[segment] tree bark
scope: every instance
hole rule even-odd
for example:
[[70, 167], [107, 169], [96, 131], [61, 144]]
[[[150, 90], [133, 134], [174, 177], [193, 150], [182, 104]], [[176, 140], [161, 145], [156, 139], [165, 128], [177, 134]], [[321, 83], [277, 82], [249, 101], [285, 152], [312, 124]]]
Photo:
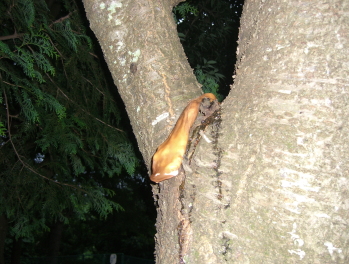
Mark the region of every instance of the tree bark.
[[[349, 55], [349, 2], [336, 0], [317, 1], [316, 5], [301, 1], [250, 1], [246, 0], [241, 25], [235, 83], [231, 92], [222, 105], [222, 115], [204, 132], [212, 141], [201, 140], [189, 165], [185, 163], [181, 175], [154, 186], [154, 195], [158, 208], [156, 244], [156, 263], [299, 263], [349, 263], [348, 207], [349, 203], [348, 162], [349, 158], [348, 69], [346, 62]], [[171, 13], [172, 5], [169, 1], [98, 1], [85, 0], [84, 3], [91, 26], [99, 40], [116, 85], [126, 105], [143, 157], [150, 169], [150, 159], [157, 146], [165, 139], [187, 101], [197, 96], [199, 90], [179, 43]]]
[[100, 43], [107, 63], [119, 92], [125, 104], [140, 150], [149, 169], [152, 156], [159, 144], [164, 141], [187, 102], [191, 99], [200, 95], [200, 88], [187, 61], [176, 31], [176, 25], [171, 10], [178, 1], [169, 1], [165, 0], [155, 1], [142, 0], [138, 1], [118, 1], [108, 0], [104, 1], [84, 0], [84, 5], [91, 27]]
[[0, 215], [0, 264], [5, 264], [4, 255], [4, 253], [5, 241], [8, 229], [8, 222], [5, 214], [1, 214], [3, 215]]
[[[218, 140], [217, 175], [213, 173], [194, 182], [196, 190], [202, 190], [191, 211], [192, 243], [187, 263], [299, 263], [348, 263], [348, 192], [348, 160], [349, 156], [348, 119], [348, 68], [346, 62], [348, 55], [348, 4], [341, 1], [318, 1], [316, 6], [307, 4], [302, 1], [246, 1], [241, 22], [236, 79], [232, 90], [222, 107], [222, 124]], [[199, 161], [207, 166], [214, 160], [208, 156], [206, 163]], [[198, 155], [210, 152], [205, 148]]]
[[[173, 6], [181, 1], [169, 1], [165, 0], [155, 1], [142, 0], [138, 1], [104, 1], [84, 0], [84, 5], [91, 27], [100, 43], [107, 63], [119, 92], [125, 104], [141, 153], [150, 172], [151, 158], [157, 147], [165, 140], [188, 101], [200, 95], [201, 89], [188, 63], [178, 36], [172, 12]], [[181, 220], [179, 212], [178, 187], [183, 176], [175, 178], [176, 184], [164, 183], [164, 190], [160, 193], [155, 184], [154, 196], [157, 201], [164, 194], [167, 200], [158, 201], [160, 211], [167, 212], [163, 222], [159, 217], [157, 223], [157, 239], [158, 245], [156, 249], [157, 261], [161, 263], [177, 263], [179, 258], [177, 226]], [[174, 237], [164, 236], [170, 232]]]

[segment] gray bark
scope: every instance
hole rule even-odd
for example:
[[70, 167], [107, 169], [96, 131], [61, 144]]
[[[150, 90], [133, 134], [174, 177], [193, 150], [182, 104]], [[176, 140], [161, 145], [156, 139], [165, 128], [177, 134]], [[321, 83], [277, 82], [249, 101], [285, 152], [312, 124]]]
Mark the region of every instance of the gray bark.
[[[186, 263], [349, 263], [348, 194], [349, 183], [348, 164], [349, 157], [348, 74], [347, 59], [349, 55], [348, 35], [349, 19], [349, 1], [319, 1], [315, 2], [293, 1], [246, 1], [244, 8], [239, 39], [238, 61], [235, 83], [229, 96], [223, 103], [222, 126], [218, 140], [218, 148], [221, 152], [216, 177], [213, 169], [210, 177], [201, 177], [202, 184], [195, 189], [202, 188], [196, 205], [196, 210], [192, 210], [192, 248]], [[209, 165], [213, 158], [208, 157], [205, 164]]]
[[102, 1], [84, 0], [84, 5], [91, 27], [99, 41], [103, 51], [105, 59], [111, 72], [119, 93], [125, 103], [128, 114], [141, 151], [148, 167], [150, 166], [150, 160], [158, 145], [164, 141], [179, 115], [181, 111], [189, 100], [200, 95], [200, 88], [187, 61], [176, 30], [176, 25], [171, 10], [178, 1], [149, 1], [145, 0], [135, 1], [118, 1], [108, 0]]
[[[178, 36], [172, 12], [173, 6], [181, 1], [152, 0], [122, 1], [104, 0], [106, 1], [84, 0], [84, 5], [90, 25], [101, 45], [107, 63], [119, 92], [125, 104], [141, 152], [150, 172], [151, 158], [157, 147], [165, 140], [188, 101], [200, 95], [201, 89], [188, 63]], [[156, 259], [158, 263], [177, 263], [179, 258], [178, 231], [178, 225], [181, 220], [179, 212], [180, 208], [178, 187], [183, 176], [180, 176], [173, 180], [175, 184], [169, 181], [162, 184], [162, 190], [158, 189], [158, 185], [154, 185], [154, 197], [157, 201], [158, 207]]]

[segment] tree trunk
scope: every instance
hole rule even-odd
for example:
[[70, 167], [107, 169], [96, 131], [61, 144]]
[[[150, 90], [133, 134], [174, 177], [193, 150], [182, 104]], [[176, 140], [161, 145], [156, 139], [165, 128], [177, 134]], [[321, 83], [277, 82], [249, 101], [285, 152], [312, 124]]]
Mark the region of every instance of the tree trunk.
[[8, 224], [7, 219], [5, 215], [6, 214], [2, 214], [1, 216], [0, 214], [0, 264], [5, 264], [4, 257], [4, 253], [5, 241], [8, 229]]
[[20, 264], [21, 250], [22, 242], [22, 238], [15, 239], [15, 237], [13, 241], [13, 242], [11, 258], [11, 264]]
[[200, 87], [195, 78], [185, 56], [183, 48], [179, 40], [174, 19], [171, 10], [180, 0], [166, 0], [156, 1], [152, 0], [124, 1], [104, 0], [106, 1], [84, 0], [84, 5], [91, 27], [100, 43], [107, 63], [119, 92], [124, 102], [143, 157], [149, 168], [151, 157], [159, 144], [164, 141], [187, 102], [191, 99], [200, 95]]
[[[107, 63], [119, 92], [124, 102], [141, 152], [150, 173], [151, 158], [157, 147], [165, 140], [188, 101], [200, 95], [201, 89], [188, 63], [182, 46], [179, 40], [172, 12], [173, 6], [181, 1], [177, 0], [170, 1], [166, 0], [155, 1], [150, 0], [116, 2], [111, 0], [107, 1], [83, 0], [84, 4], [91, 27], [100, 43]], [[182, 216], [178, 213], [180, 204], [178, 202], [178, 186], [183, 176], [175, 178], [176, 184], [164, 183], [164, 191], [160, 194], [158, 190], [154, 190], [154, 197], [164, 195], [169, 201], [161, 200], [169, 204], [167, 215], [172, 219], [165, 218], [163, 222], [158, 218], [157, 225], [157, 241], [164, 246], [156, 248], [158, 262], [169, 263], [177, 263], [179, 255], [178, 249], [177, 228]], [[164, 236], [169, 231], [174, 237]]]
[[63, 222], [59, 221], [57, 221], [51, 228], [50, 234], [49, 237], [49, 241], [48, 250], [49, 250], [48, 254], [49, 258], [48, 259], [48, 263], [53, 264], [59, 263], [57, 257], [59, 256], [59, 252], [61, 240], [61, 238], [64, 226]]
[[[235, 85], [222, 106], [221, 121], [217, 119], [204, 133], [211, 139], [210, 143], [201, 140], [190, 163], [180, 175], [153, 187], [158, 207], [156, 255], [157, 263], [299, 263], [349, 263], [348, 201], [349, 197], [348, 166], [349, 154], [348, 68], [346, 64], [348, 55], [349, 3], [337, 0], [317, 1], [316, 5], [301, 1], [246, 1], [241, 25]], [[148, 166], [155, 149], [166, 137], [187, 100], [198, 95], [198, 89], [177, 38], [171, 12], [173, 1], [132, 1], [118, 2], [85, 0], [84, 3], [91, 26], [100, 42], [113, 77], [127, 108], [141, 151]]]

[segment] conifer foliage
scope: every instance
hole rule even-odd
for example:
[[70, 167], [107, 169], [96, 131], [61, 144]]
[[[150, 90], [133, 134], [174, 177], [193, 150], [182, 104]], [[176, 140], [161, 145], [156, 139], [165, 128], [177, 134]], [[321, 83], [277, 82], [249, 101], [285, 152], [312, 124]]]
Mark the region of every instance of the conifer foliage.
[[17, 237], [29, 237], [33, 231], [47, 229], [47, 222], [62, 221], [67, 223], [71, 214], [83, 219], [85, 214], [94, 209], [103, 217], [115, 209], [122, 209], [119, 205], [107, 199], [113, 195], [113, 191], [104, 188], [97, 179], [103, 176], [114, 176], [123, 173], [133, 174], [136, 164], [136, 160], [132, 147], [120, 125], [120, 115], [97, 57], [94, 53], [92, 42], [86, 33], [74, 1], [67, 1], [59, 7], [49, 9], [45, 1], [29, 0], [3, 0], [0, 6], [0, 103], [0, 217], [7, 220], [10, 233]]

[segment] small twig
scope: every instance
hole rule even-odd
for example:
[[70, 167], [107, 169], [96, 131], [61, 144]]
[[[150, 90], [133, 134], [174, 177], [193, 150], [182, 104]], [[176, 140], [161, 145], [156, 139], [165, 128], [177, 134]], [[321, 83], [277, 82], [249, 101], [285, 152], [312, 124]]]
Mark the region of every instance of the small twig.
[[97, 58], [98, 60], [99, 58], [99, 57], [91, 52], [89, 52], [89, 54]]
[[51, 28], [52, 24], [59, 23], [61, 23], [63, 21], [67, 19], [71, 16], [73, 12], [76, 12], [74, 11], [72, 12], [71, 12], [67, 15], [63, 17], [62, 17], [57, 20], [53, 22], [52, 23], [50, 26]]
[[0, 41], [8, 40], [9, 39], [13, 39], [20, 38], [25, 34], [23, 33], [17, 33], [15, 30], [15, 33], [11, 35], [4, 36], [0, 36]]

